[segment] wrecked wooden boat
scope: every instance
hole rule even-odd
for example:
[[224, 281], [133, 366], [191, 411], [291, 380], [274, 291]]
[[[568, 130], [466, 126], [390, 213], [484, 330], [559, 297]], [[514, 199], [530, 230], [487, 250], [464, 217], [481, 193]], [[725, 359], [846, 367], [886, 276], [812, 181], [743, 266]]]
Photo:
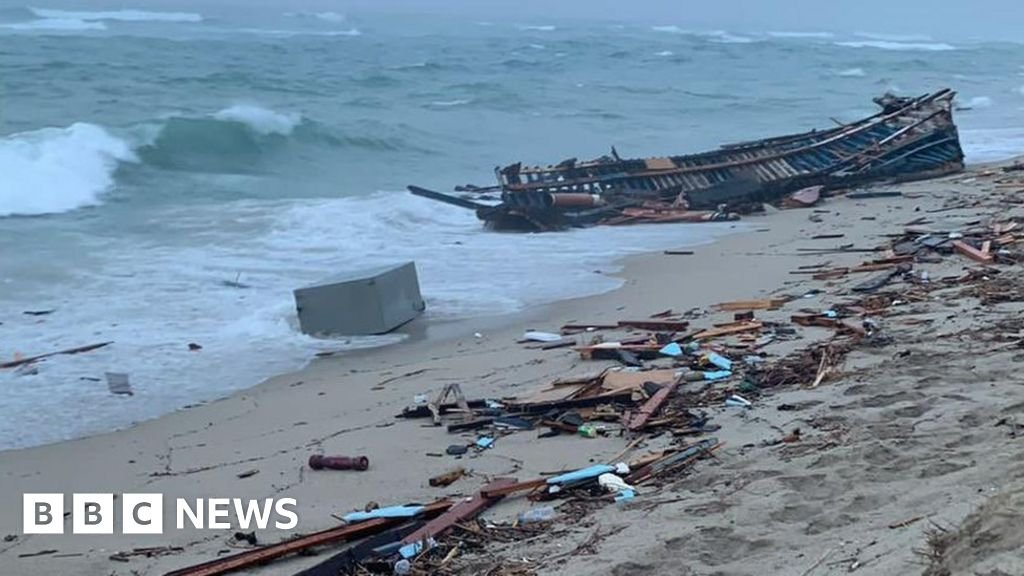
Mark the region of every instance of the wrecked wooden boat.
[[962, 170], [964, 158], [952, 114], [954, 91], [945, 89], [918, 97], [900, 97], [889, 94], [873, 99], [882, 110], [869, 118], [827, 129], [728, 145], [710, 152], [658, 158], [622, 159], [613, 147], [610, 155], [581, 163], [574, 158], [550, 166], [525, 166], [519, 163], [495, 169], [498, 186], [486, 188], [468, 187], [462, 191], [500, 191], [500, 203], [487, 204], [474, 197], [458, 197], [410, 185], [411, 193], [476, 211], [477, 216], [491, 228], [542, 231], [601, 224], [727, 220], [736, 218], [735, 212], [753, 211], [794, 191], [817, 185], [826, 190], [883, 180], [900, 181], [929, 178]]

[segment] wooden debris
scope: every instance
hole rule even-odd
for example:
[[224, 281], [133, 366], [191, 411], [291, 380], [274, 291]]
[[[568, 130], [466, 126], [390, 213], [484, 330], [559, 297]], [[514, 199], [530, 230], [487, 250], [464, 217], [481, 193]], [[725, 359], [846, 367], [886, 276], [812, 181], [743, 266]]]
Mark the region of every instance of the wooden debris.
[[12, 368], [35, 362], [39, 360], [59, 355], [71, 355], [88, 352], [110, 345], [114, 341], [109, 341], [57, 351], [20, 359], [3, 363], [0, 363], [0, 369]]
[[780, 298], [771, 298], [773, 299], [750, 300], [745, 300], [719, 303], [714, 306], [717, 310], [726, 311], [764, 310], [774, 310], [783, 306], [787, 300]]
[[955, 250], [966, 257], [979, 262], [987, 264], [993, 262], [994, 258], [992, 254], [974, 247], [961, 240], [954, 240], [951, 243]]
[[429, 485], [433, 487], [445, 487], [455, 482], [465, 475], [466, 473], [465, 469], [461, 467], [457, 467], [437, 476], [435, 476], [429, 479]]
[[740, 322], [735, 325], [726, 327], [708, 329], [693, 335], [693, 340], [703, 340], [736, 334], [760, 330], [763, 326], [761, 322], [753, 321], [755, 322]]

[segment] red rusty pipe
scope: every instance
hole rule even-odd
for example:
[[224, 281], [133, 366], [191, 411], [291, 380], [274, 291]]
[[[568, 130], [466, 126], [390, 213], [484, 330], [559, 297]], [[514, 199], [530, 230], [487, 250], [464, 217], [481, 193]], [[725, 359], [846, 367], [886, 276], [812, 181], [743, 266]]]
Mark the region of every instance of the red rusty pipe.
[[368, 469], [369, 465], [369, 459], [365, 456], [357, 456], [353, 457], [343, 456], [335, 456], [313, 455], [309, 457], [308, 465], [314, 470], [328, 469], [339, 470], [349, 470], [364, 471]]

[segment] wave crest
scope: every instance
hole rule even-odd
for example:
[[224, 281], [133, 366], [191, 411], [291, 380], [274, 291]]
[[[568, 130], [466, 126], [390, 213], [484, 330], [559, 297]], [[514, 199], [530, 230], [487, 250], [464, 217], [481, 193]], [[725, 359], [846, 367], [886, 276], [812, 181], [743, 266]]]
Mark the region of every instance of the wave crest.
[[905, 42], [881, 40], [868, 40], [864, 41], [847, 41], [834, 43], [838, 46], [853, 48], [870, 48], [895, 51], [950, 51], [958, 49], [954, 46], [946, 43], [934, 42]]
[[45, 9], [30, 7], [29, 10], [38, 17], [46, 19], [58, 19], [77, 20], [89, 22], [100, 21], [112, 21], [135, 22], [151, 21], [166, 22], [200, 22], [204, 19], [201, 14], [185, 12], [169, 12], [134, 10], [130, 9], [111, 11], [76, 11], [53, 9]]
[[272, 134], [289, 135], [302, 120], [302, 116], [294, 113], [283, 113], [253, 105], [243, 105], [239, 104], [223, 109], [212, 115], [215, 119], [224, 121], [235, 122], [242, 124], [259, 134], [268, 135]]
[[100, 204], [101, 196], [113, 189], [115, 173], [121, 162], [136, 162], [137, 158], [128, 142], [112, 135], [100, 126], [86, 123], [76, 123], [64, 128], [45, 128], [29, 132], [12, 134], [0, 139], [0, 173], [4, 174], [4, 185], [0, 187], [0, 216], [19, 215], [34, 215], [65, 212], [86, 206]]
[[46, 18], [42, 19], [24, 22], [0, 24], [0, 29], [20, 31], [71, 31], [106, 30], [107, 26], [102, 22], [91, 22], [78, 19], [68, 18]]

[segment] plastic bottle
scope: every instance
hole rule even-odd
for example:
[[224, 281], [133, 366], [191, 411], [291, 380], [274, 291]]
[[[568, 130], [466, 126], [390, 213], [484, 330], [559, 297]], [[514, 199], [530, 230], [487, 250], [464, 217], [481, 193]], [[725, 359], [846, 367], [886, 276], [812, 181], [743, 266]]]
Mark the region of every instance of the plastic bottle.
[[402, 576], [410, 574], [411, 570], [411, 563], [406, 559], [402, 559], [394, 564], [393, 573], [396, 575], [402, 575]]
[[545, 506], [543, 507], [534, 508], [520, 514], [518, 518], [520, 524], [529, 524], [550, 521], [555, 517], [556, 513], [554, 507], [550, 506]]

